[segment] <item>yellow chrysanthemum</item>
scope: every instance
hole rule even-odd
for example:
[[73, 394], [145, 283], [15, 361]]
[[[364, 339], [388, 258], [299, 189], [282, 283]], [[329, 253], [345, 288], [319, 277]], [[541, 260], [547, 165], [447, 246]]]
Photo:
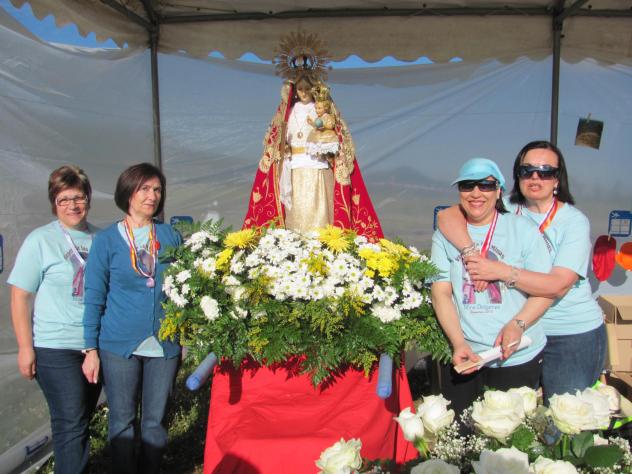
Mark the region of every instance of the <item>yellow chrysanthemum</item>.
[[351, 245], [351, 241], [348, 232], [341, 228], [330, 225], [326, 227], [318, 230], [319, 236], [319, 240], [327, 246], [331, 250], [337, 253], [347, 251]]
[[256, 233], [255, 229], [249, 228], [243, 230], [234, 232], [227, 234], [224, 240], [224, 244], [226, 247], [234, 249], [235, 248], [244, 249], [253, 246], [255, 243]]
[[377, 252], [368, 248], [364, 248], [359, 251], [358, 255], [366, 261], [367, 269], [374, 271], [372, 276], [365, 272], [366, 275], [373, 277], [376, 271], [382, 277], [390, 277], [399, 267], [399, 260], [397, 256], [386, 252], [387, 251]]
[[220, 252], [217, 256], [216, 263], [216, 269], [219, 271], [224, 271], [228, 269], [233, 253], [233, 248], [226, 248]]
[[380, 239], [379, 243], [382, 249], [392, 254], [404, 257], [408, 256], [411, 253], [409, 249], [404, 246], [390, 241], [386, 239]]

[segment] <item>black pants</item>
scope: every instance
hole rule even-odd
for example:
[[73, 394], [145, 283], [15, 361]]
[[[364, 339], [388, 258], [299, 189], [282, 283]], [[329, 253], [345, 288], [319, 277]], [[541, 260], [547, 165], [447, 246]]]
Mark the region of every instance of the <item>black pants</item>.
[[451, 401], [450, 408], [454, 410], [457, 417], [479, 397], [483, 394], [486, 388], [493, 388], [499, 390], [506, 390], [526, 386], [534, 389], [538, 388], [542, 370], [542, 351], [530, 361], [523, 364], [513, 366], [496, 368], [484, 367], [473, 373], [465, 375], [458, 374], [454, 369], [452, 364], [441, 364], [441, 392], [446, 399]]

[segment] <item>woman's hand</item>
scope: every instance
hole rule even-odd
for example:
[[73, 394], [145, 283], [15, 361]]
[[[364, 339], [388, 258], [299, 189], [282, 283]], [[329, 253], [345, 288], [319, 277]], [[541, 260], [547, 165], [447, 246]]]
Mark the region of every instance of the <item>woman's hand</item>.
[[26, 348], [18, 350], [18, 354], [17, 358], [18, 366], [20, 373], [23, 377], [30, 380], [33, 379], [36, 373], [36, 368], [35, 361], [36, 361], [34, 349], [31, 347], [26, 347]]
[[[480, 357], [472, 351], [471, 347], [465, 341], [463, 343], [453, 348], [453, 357], [452, 359], [454, 367], [465, 362], [476, 362], [480, 361]], [[480, 368], [477, 366], [462, 372], [462, 374], [469, 374], [476, 371]]]
[[496, 280], [506, 281], [511, 277], [511, 267], [500, 261], [494, 261], [475, 254], [466, 256], [464, 260], [465, 262], [466, 268], [472, 280], [477, 281], [498, 281]]
[[513, 319], [506, 323], [499, 333], [494, 343], [494, 347], [499, 346], [500, 344], [502, 351], [501, 360], [506, 360], [517, 350], [524, 331]]
[[82, 365], [82, 370], [84, 375], [89, 383], [96, 384], [98, 381], [100, 366], [100, 361], [97, 350], [92, 350], [86, 353], [84, 361]]

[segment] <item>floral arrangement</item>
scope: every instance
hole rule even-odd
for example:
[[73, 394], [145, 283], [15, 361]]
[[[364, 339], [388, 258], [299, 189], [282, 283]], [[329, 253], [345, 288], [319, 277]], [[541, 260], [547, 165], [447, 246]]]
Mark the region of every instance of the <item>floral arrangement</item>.
[[166, 257], [175, 260], [165, 274], [163, 289], [168, 297], [159, 337], [177, 338], [201, 360], [211, 352], [238, 365], [247, 357], [266, 366], [296, 359], [302, 372], [310, 373], [315, 386], [326, 380], [346, 363], [370, 373], [381, 353], [389, 354], [397, 364], [402, 351], [415, 342], [420, 350], [428, 351], [441, 361], [450, 358], [449, 346], [436, 320], [430, 302], [427, 280], [437, 272], [427, 257], [415, 249], [385, 239], [372, 243], [350, 231], [334, 227], [323, 228], [306, 236], [280, 228], [252, 228], [230, 233], [220, 224], [211, 221], [197, 226], [181, 248], [170, 250]]
[[[628, 440], [615, 436], [607, 439], [600, 436], [618, 414], [619, 406], [619, 393], [613, 388], [604, 384], [576, 393], [552, 396], [548, 408], [541, 405], [537, 393], [532, 389], [525, 387], [503, 391], [489, 391], [462, 414], [460, 422], [456, 420], [454, 411], [448, 409], [450, 403], [441, 396], [424, 397], [415, 414], [408, 406], [396, 418], [406, 439], [414, 443], [423, 462], [413, 461], [404, 472], [444, 474], [470, 473], [481, 474], [509, 473], [514, 474], [613, 474], [632, 472], [632, 456]], [[351, 456], [325, 456], [326, 450], [317, 462], [322, 474], [333, 474], [363, 472], [370, 473], [384, 472], [367, 461], [343, 464]], [[351, 448], [342, 439], [334, 452], [341, 451], [348, 453]]]

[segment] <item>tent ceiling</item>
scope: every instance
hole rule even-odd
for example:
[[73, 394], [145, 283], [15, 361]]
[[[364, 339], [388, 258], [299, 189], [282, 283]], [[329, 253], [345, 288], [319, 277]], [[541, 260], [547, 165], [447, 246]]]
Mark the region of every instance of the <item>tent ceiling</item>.
[[[94, 32], [99, 40], [111, 38], [119, 45], [127, 43], [131, 46], [148, 44], [147, 30], [159, 31], [159, 50], [165, 52], [183, 52], [202, 58], [215, 50], [230, 58], [237, 58], [250, 51], [264, 59], [271, 59], [282, 35], [291, 31], [318, 32], [325, 41], [334, 60], [341, 60], [354, 53], [368, 61], [376, 61], [388, 55], [403, 60], [414, 60], [423, 55], [440, 62], [458, 56], [470, 61], [491, 58], [511, 60], [518, 56], [538, 57], [549, 53], [552, 42], [552, 18], [560, 13], [565, 17], [563, 50], [575, 55], [571, 60], [592, 57], [615, 61], [632, 58], [632, 0], [437, 0], [423, 2], [419, 0], [323, 0], [317, 1], [287, 0], [30, 0], [31, 7], [38, 19], [53, 13], [59, 26], [75, 22], [83, 35]], [[16, 7], [22, 6], [28, 0], [10, 0]]]

